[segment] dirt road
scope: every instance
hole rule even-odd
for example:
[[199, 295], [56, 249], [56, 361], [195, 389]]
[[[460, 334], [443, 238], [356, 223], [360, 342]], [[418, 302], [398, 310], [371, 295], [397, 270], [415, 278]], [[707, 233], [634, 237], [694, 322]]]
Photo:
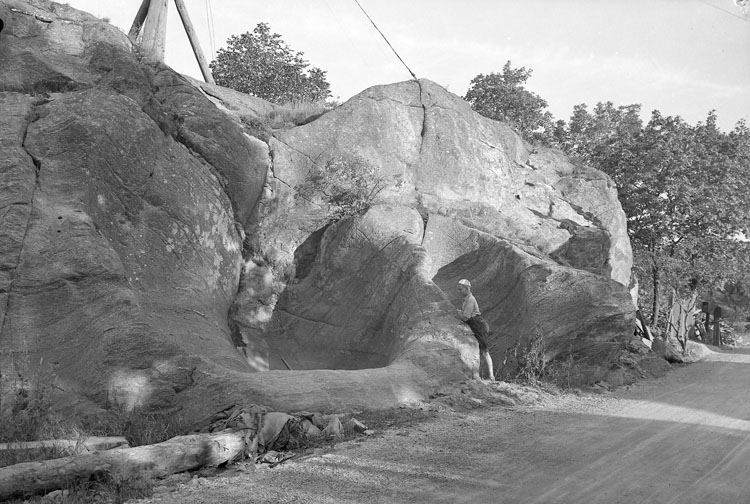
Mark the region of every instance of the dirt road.
[[672, 370], [664, 377], [606, 395], [566, 395], [558, 399], [513, 409], [499, 407], [479, 409], [466, 413], [442, 414], [437, 419], [360, 442], [341, 443], [330, 452], [247, 473], [238, 470], [233, 477], [198, 478], [142, 502], [161, 503], [464, 503], [667, 504], [736, 504], [750, 501], [750, 349], [708, 354], [706, 360]]

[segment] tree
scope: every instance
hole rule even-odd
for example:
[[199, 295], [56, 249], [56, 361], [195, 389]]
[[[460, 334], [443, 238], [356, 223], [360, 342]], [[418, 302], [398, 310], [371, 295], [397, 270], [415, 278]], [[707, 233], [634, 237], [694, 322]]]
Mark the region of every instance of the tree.
[[473, 109], [484, 116], [496, 120], [510, 123], [521, 135], [530, 140], [546, 141], [554, 128], [552, 114], [546, 111], [547, 102], [538, 95], [525, 89], [524, 85], [531, 75], [533, 70], [522, 67], [513, 69], [509, 60], [503, 67], [501, 73], [480, 74], [471, 80], [469, 89], [463, 98], [471, 104]]
[[213, 76], [217, 84], [259, 97], [275, 103], [304, 102], [324, 101], [331, 96], [330, 86], [326, 79], [326, 72], [316, 67], [308, 68], [309, 64], [303, 57], [303, 53], [294, 51], [284, 43], [279, 34], [271, 33], [269, 25], [265, 23], [259, 23], [252, 32], [230, 37], [227, 42], [227, 48], [219, 49], [215, 60], [210, 63]]
[[647, 290], [651, 293], [652, 328], [658, 325], [663, 294], [674, 292], [673, 302], [693, 297], [701, 289], [714, 287], [740, 273], [747, 264], [746, 246], [735, 238], [747, 232], [750, 201], [749, 157], [750, 135], [742, 122], [730, 135], [718, 130], [715, 112], [709, 113], [706, 121], [692, 127], [679, 117], [663, 116], [656, 110], [645, 127], [639, 117], [640, 105], [616, 107], [610, 102], [597, 104], [592, 114], [583, 104], [575, 107], [565, 139], [568, 152], [609, 174], [617, 185], [620, 201], [628, 218], [628, 229], [634, 251], [636, 271], [641, 278], [648, 278]]
[[739, 318], [744, 319], [750, 307], [750, 277], [745, 275], [741, 278], [726, 281], [722, 286], [712, 290], [709, 295], [714, 304], [724, 307], [724, 317], [729, 318], [734, 323]]
[[628, 230], [634, 252], [634, 270], [651, 299], [652, 327], [658, 326], [662, 299], [668, 298], [672, 304], [695, 298], [700, 290], [715, 288], [729, 279], [738, 278], [750, 263], [747, 244], [737, 238], [750, 235], [750, 131], [742, 120], [729, 135], [720, 131], [713, 110], [704, 121], [692, 127], [679, 116], [669, 117], [654, 111], [648, 124], [642, 124], [640, 104], [616, 107], [612, 102], [598, 103], [590, 113], [584, 103], [575, 107], [569, 121], [553, 121], [545, 100], [523, 88], [532, 71], [525, 68], [513, 69], [509, 60], [500, 74], [480, 75], [473, 79], [465, 98], [477, 112], [493, 119], [509, 122], [526, 137], [547, 145], [559, 147], [578, 161], [602, 170], [612, 178], [618, 189], [619, 200], [628, 218]]
[[[599, 103], [595, 107], [592, 113], [589, 113], [586, 104], [575, 105], [570, 119], [567, 131], [557, 133], [558, 144], [563, 150], [577, 157], [585, 163], [591, 164], [605, 160], [615, 160], [620, 155], [624, 154], [633, 143], [643, 126], [640, 116], [641, 106], [637, 104], [615, 107], [612, 102]], [[617, 173], [609, 175], [617, 176]]]

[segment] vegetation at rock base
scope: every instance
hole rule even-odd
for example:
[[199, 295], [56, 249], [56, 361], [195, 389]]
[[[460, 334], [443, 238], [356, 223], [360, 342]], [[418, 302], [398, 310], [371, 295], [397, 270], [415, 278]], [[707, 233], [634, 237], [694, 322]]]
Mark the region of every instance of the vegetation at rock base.
[[[74, 439], [82, 442], [92, 436], [124, 436], [131, 447], [157, 443], [185, 433], [186, 428], [178, 412], [148, 412], [137, 408], [129, 412], [114, 406], [101, 415], [73, 420], [65, 418], [54, 408], [55, 394], [62, 390], [57, 384], [57, 378], [52, 370], [41, 361], [35, 371], [30, 364], [28, 354], [19, 353], [9, 358], [0, 378], [0, 388], [4, 401], [0, 406], [0, 443], [14, 444], [29, 441], [56, 439]], [[153, 493], [154, 482], [150, 478], [136, 477], [125, 480], [116, 480], [104, 472], [91, 480], [71, 482], [69, 486], [50, 495], [33, 499], [16, 499], [7, 502], [50, 502], [90, 503], [101, 502], [121, 503], [132, 499], [148, 497]], [[0, 467], [36, 460], [57, 458], [69, 455], [58, 448], [50, 447], [30, 452], [15, 450], [0, 450]]]
[[136, 477], [125, 480], [118, 480], [103, 473], [94, 478], [84, 481], [71, 482], [66, 488], [55, 490], [45, 495], [14, 498], [3, 502], [10, 504], [53, 503], [60, 504], [121, 504], [137, 499], [149, 498], [154, 494], [155, 480], [143, 477]]
[[217, 84], [259, 97], [278, 104], [305, 102], [323, 102], [331, 96], [330, 86], [326, 79], [326, 71], [311, 66], [303, 57], [303, 53], [289, 48], [278, 33], [272, 33], [268, 23], [258, 23], [252, 32], [232, 36], [228, 39], [226, 48], [219, 49], [216, 58], [209, 64], [214, 79]]
[[[101, 415], [73, 422], [64, 420], [54, 407], [54, 396], [60, 388], [56, 383], [56, 377], [52, 371], [42, 363], [37, 370], [31, 370], [26, 360], [21, 356], [15, 360], [2, 377], [2, 388], [5, 392], [0, 417], [0, 442], [19, 442], [43, 439], [75, 438], [91, 436], [124, 436], [132, 447], [156, 443], [184, 433], [185, 427], [182, 423], [180, 415], [173, 412], [150, 412], [136, 408], [128, 411], [113, 405]], [[0, 454], [0, 466], [19, 462], [22, 460], [2, 460], [8, 454]]]
[[549, 361], [545, 354], [545, 342], [543, 334], [538, 330], [526, 342], [519, 338], [512, 347], [506, 349], [501, 365], [497, 367], [497, 371], [505, 373], [501, 376], [496, 376], [496, 379], [518, 381], [522, 383], [537, 384], [541, 382], [545, 377]]
[[[628, 231], [634, 251], [634, 270], [645, 305], [642, 310], [651, 316], [651, 325], [654, 330], [666, 325], [666, 315], [677, 302], [694, 306], [699, 297], [712, 298], [713, 294], [741, 281], [750, 262], [749, 244], [739, 238], [750, 235], [750, 130], [742, 120], [728, 133], [719, 129], [715, 112], [709, 111], [704, 121], [691, 126], [679, 116], [665, 116], [655, 109], [644, 125], [639, 104], [616, 106], [611, 102], [598, 103], [590, 110], [586, 104], [576, 104], [568, 121], [556, 120], [546, 110], [547, 102], [524, 87], [532, 72], [524, 67], [513, 69], [509, 60], [500, 73], [482, 74], [473, 79], [465, 97], [476, 111], [492, 119], [508, 121], [531, 143], [561, 149], [576, 162], [592, 166], [608, 174], [617, 186], [619, 199], [628, 220]], [[734, 296], [748, 310], [750, 299]], [[732, 304], [735, 312], [742, 307]]]

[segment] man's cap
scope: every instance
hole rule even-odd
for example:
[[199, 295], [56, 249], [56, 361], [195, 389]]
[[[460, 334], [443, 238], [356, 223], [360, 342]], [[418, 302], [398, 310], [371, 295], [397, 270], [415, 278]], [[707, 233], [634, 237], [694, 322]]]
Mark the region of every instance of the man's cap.
[[465, 279], [460, 279], [462, 280], [459, 280], [458, 284], [461, 285], [468, 287], [471, 287], [471, 284], [469, 280]]

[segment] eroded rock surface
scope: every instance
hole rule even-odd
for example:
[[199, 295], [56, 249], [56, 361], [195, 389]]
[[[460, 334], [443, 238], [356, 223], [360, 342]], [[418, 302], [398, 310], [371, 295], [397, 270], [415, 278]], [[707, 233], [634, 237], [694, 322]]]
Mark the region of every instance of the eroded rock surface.
[[[476, 115], [465, 102], [428, 80], [373, 87], [307, 125], [275, 133], [269, 143], [274, 161], [253, 234], [262, 259], [246, 263], [254, 275], [284, 270], [299, 281], [285, 283], [282, 294], [271, 289], [254, 296], [240, 296], [235, 311], [240, 332], [249, 345], [268, 344], [268, 367], [280, 370], [292, 360], [300, 367], [369, 367], [397, 358], [402, 330], [411, 331], [410, 321], [427, 312], [443, 317], [431, 325], [467, 334], [453, 314], [460, 303], [454, 288], [459, 278], [469, 278], [495, 335], [492, 352], [495, 363], [508, 362], [506, 352], [519, 342], [521, 349], [540, 334], [545, 338], [547, 358], [570, 355], [607, 363], [633, 331], [633, 302], [624, 287], [629, 282], [632, 257], [623, 214], [610, 179], [596, 170], [575, 166], [558, 152], [542, 149], [532, 151], [505, 125]], [[307, 174], [324, 168], [330, 159], [358, 155], [375, 165], [389, 183], [376, 204], [365, 217], [326, 228], [318, 201], [306, 202], [294, 197], [294, 189], [304, 183]], [[420, 297], [393, 298], [405, 279], [403, 258], [418, 261]], [[602, 379], [609, 370], [596, 364], [582, 372], [589, 379]], [[468, 364], [476, 366], [476, 356]]]
[[[467, 276], [495, 333], [494, 361], [501, 365], [509, 347], [543, 333], [550, 358], [569, 353], [591, 362], [587, 379], [599, 379], [612, 369], [612, 361], [595, 357], [621, 349], [632, 334], [633, 307], [627, 289], [632, 258], [623, 215], [610, 179], [595, 170], [575, 166], [558, 152], [530, 149], [508, 126], [476, 115], [464, 101], [427, 79], [373, 87], [306, 125], [261, 134], [246, 125], [278, 110], [270, 103], [185, 79], [165, 66], [142, 64], [124, 33], [89, 15], [49, 1], [0, 0], [0, 111], [0, 370], [4, 394], [29, 385], [11, 377], [47, 370], [57, 375], [67, 406], [123, 404], [127, 407], [178, 408], [194, 420], [234, 403], [252, 402], [286, 410], [382, 407], [419, 399], [444, 383], [470, 377], [477, 363], [476, 344], [468, 328], [455, 317], [455, 281]], [[367, 213], [335, 221], [319, 194], [300, 199], [297, 188], [331, 159], [357, 155], [376, 167], [386, 186]]]

